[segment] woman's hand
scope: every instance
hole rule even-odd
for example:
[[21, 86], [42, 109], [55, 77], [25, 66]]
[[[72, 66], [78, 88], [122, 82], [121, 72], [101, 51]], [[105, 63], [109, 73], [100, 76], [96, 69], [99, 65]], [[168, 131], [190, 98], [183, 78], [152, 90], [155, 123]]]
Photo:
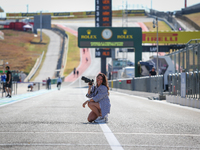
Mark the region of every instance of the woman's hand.
[[94, 86], [89, 84], [91, 83], [88, 83], [88, 93], [89, 95], [91, 91], [91, 87]]
[[91, 82], [88, 83], [89, 88], [90, 90], [93, 85], [93, 83], [91, 84], [89, 83]]
[[82, 106], [85, 108], [85, 106], [88, 102], [89, 101], [85, 101]]

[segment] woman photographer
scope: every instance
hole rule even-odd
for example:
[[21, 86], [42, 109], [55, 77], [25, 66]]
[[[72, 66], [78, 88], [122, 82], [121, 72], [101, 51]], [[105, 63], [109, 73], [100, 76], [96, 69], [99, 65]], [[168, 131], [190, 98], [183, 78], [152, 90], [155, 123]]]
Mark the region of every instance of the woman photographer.
[[100, 123], [107, 122], [108, 120], [108, 113], [110, 113], [110, 108], [111, 106], [110, 101], [108, 96], [109, 94], [108, 90], [109, 90], [107, 78], [104, 73], [100, 73], [97, 75], [96, 82], [96, 86], [90, 85], [90, 83], [87, 85], [89, 85], [88, 89], [88, 93], [85, 95], [89, 98], [92, 98], [83, 103], [83, 108], [88, 102], [88, 106], [91, 110], [90, 114], [88, 116], [88, 121], [90, 122], [95, 121], [93, 122]]

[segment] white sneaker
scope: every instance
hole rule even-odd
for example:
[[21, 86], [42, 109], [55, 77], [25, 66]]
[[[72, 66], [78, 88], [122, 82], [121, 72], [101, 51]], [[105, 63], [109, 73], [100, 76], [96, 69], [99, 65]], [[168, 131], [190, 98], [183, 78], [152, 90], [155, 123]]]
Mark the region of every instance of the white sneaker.
[[105, 118], [100, 117], [102, 118], [98, 120], [93, 121], [96, 123], [105, 123], [106, 122]]
[[108, 116], [106, 116], [104, 118], [106, 123], [107, 121], [108, 123]]
[[103, 119], [102, 118], [102, 116], [100, 116], [95, 120], [93, 121], [96, 121]]

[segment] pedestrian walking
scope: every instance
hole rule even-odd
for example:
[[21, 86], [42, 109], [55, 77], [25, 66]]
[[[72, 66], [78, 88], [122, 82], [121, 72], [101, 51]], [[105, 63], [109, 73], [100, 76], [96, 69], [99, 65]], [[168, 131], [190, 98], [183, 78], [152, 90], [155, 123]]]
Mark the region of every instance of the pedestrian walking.
[[76, 68], [74, 68], [73, 72], [74, 74], [74, 78], [76, 73]]
[[62, 78], [61, 80], [60, 75], [57, 80], [57, 86], [58, 90], [60, 90], [62, 82]]
[[51, 89], [51, 80], [49, 76], [47, 82], [48, 90]]
[[12, 96], [12, 74], [10, 70], [10, 67], [8, 66], [6, 66], [7, 73], [6, 78], [6, 82], [5, 89], [7, 93], [7, 96], [5, 97], [11, 98]]
[[79, 71], [77, 69], [77, 73], [76, 71], [77, 74], [77, 78], [79, 75]]

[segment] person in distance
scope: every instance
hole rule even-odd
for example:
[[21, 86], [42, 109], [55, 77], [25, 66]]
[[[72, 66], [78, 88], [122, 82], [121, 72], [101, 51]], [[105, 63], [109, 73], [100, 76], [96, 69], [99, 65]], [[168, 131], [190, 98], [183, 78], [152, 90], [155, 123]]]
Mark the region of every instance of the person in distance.
[[110, 112], [110, 106], [111, 108], [110, 100], [108, 96], [109, 96], [109, 88], [107, 78], [105, 74], [101, 73], [99, 73], [96, 78], [96, 86], [89, 83], [88, 82], [89, 87], [88, 88], [88, 92], [86, 95], [86, 97], [90, 98], [90, 100], [88, 100], [83, 103], [83, 107], [85, 108], [85, 105], [88, 104], [88, 106], [91, 110], [91, 111], [88, 116], [88, 121], [91, 122], [100, 123], [104, 123], [108, 121], [108, 115]]
[[155, 68], [153, 66], [152, 69], [149, 73], [149, 76], [155, 76], [156, 75]]

